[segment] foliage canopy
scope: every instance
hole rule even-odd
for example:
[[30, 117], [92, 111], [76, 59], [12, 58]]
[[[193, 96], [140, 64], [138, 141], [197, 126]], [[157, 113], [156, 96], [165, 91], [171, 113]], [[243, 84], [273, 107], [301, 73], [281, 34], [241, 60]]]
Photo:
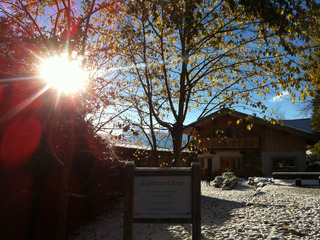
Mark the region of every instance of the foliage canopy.
[[91, 112], [90, 118], [97, 116], [97, 131], [105, 130], [109, 120], [122, 116], [124, 123], [116, 125], [126, 131], [131, 129], [134, 135], [138, 135], [138, 128], [146, 135], [156, 154], [158, 142], [156, 135], [162, 129], [168, 129], [173, 140], [174, 156], [178, 165], [183, 165], [181, 158], [183, 128], [186, 120], [192, 113], [199, 120], [218, 108], [239, 106], [251, 109], [259, 109], [263, 114], [267, 109], [262, 100], [271, 92], [278, 94], [285, 90], [289, 92], [294, 103], [297, 98], [304, 100], [308, 95], [313, 96], [312, 87], [297, 76], [305, 70], [300, 65], [297, 57], [309, 49], [309, 37], [306, 26], [311, 26], [317, 21], [319, 16], [315, 14], [320, 5], [314, 0], [299, 1], [291, 0], [263, 0], [259, 1], [247, 0], [195, 0], [117, 1], [95, 1], [50, 0], [42, 1], [28, 0], [20, 1], [4, 0], [0, 5], [0, 12], [9, 20], [15, 31], [29, 37], [37, 47], [30, 49], [38, 57], [66, 51], [71, 55], [75, 52], [84, 58], [83, 63], [87, 70], [92, 70], [92, 81], [89, 90], [83, 95], [85, 104]]
[[313, 24], [316, 18], [311, 10], [319, 6], [313, 1], [236, 1], [199, 1], [159, 0], [157, 1], [129, 1], [126, 6], [126, 15], [116, 28], [110, 28], [105, 31], [108, 42], [114, 47], [109, 49], [116, 53], [115, 66], [119, 73], [117, 81], [122, 90], [121, 99], [124, 105], [132, 105], [136, 110], [136, 120], [130, 115], [129, 119], [132, 125], [150, 129], [149, 140], [156, 146], [154, 131], [158, 128], [168, 129], [172, 137], [175, 157], [178, 165], [182, 165], [180, 155], [182, 147], [182, 135], [185, 120], [192, 114], [197, 114], [198, 121], [216, 108], [242, 106], [246, 108], [259, 109], [264, 113], [267, 108], [262, 102], [271, 91], [279, 94], [286, 89], [291, 95], [291, 99], [294, 103], [298, 95], [301, 101], [313, 93], [310, 86], [297, 77], [303, 70], [298, 63], [297, 54], [301, 54], [309, 48], [308, 39], [304, 26]]

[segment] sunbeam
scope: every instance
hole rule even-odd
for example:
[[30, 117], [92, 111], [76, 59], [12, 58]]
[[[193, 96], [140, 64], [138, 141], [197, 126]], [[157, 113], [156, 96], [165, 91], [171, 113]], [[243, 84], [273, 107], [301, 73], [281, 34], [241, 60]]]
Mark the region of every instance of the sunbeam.
[[49, 89], [49, 87], [51, 86], [47, 85], [44, 87], [39, 91], [29, 97], [11, 109], [0, 117], [0, 125], [5, 122], [11, 119], [26, 108], [36, 100], [45, 92]]

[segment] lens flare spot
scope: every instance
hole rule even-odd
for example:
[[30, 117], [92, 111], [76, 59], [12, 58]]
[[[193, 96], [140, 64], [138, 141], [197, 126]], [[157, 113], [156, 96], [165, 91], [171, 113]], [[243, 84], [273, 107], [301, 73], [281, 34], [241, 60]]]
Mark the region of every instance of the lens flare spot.
[[41, 136], [41, 125], [38, 119], [32, 116], [30, 117], [22, 117], [18, 119], [13, 121], [6, 129], [4, 133], [1, 141], [0, 152], [0, 161], [4, 167], [8, 170], [14, 169], [23, 166], [27, 161], [29, 157], [33, 154], [37, 147], [39, 143]]

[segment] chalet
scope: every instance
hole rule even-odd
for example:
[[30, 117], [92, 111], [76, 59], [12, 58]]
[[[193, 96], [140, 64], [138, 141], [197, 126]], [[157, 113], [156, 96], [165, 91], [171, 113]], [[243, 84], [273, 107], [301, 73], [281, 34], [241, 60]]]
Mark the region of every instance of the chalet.
[[202, 174], [204, 176], [214, 176], [228, 170], [233, 171], [238, 177], [261, 176], [271, 176], [273, 171], [303, 171], [306, 166], [306, 155], [307, 145], [311, 145], [315, 143], [315, 137], [311, 132], [310, 123], [310, 119], [288, 120], [281, 124], [274, 124], [257, 117], [250, 116], [243, 113], [228, 109], [222, 109], [197, 122], [191, 124], [186, 127], [184, 133], [189, 134], [193, 137], [195, 147], [198, 151], [198, 160], [200, 161]]

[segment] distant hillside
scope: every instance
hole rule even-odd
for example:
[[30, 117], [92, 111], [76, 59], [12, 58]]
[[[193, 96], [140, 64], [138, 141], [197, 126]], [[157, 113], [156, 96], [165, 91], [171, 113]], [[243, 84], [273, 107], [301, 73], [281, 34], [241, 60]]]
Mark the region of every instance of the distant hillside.
[[[173, 149], [173, 144], [171, 136], [166, 132], [162, 131], [156, 136], [158, 144], [158, 147], [163, 148], [169, 149]], [[134, 142], [139, 142], [139, 140], [140, 140], [142, 144], [148, 146], [149, 144], [147, 137], [145, 136], [137, 135], [139, 136], [133, 136], [132, 134], [128, 133], [126, 133], [125, 136], [126, 139], [131, 141]], [[185, 135], [183, 135], [183, 142], [186, 142], [187, 140], [187, 136]]]
[[[120, 139], [119, 143], [126, 143], [131, 142], [132, 144], [135, 143], [140, 146], [142, 145], [146, 146], [146, 147], [150, 145], [146, 136], [142, 136], [142, 135], [135, 136], [130, 132], [124, 132], [123, 134], [125, 137], [124, 141], [121, 141]], [[163, 148], [171, 150], [173, 149], [173, 144], [171, 136], [167, 132], [163, 131], [156, 136], [158, 145], [159, 148]], [[102, 133], [101, 136], [104, 138], [109, 138], [107, 135], [109, 134]], [[183, 135], [183, 142], [186, 142], [187, 140], [187, 136], [185, 135]], [[118, 140], [114, 140], [117, 141], [118, 143]]]

